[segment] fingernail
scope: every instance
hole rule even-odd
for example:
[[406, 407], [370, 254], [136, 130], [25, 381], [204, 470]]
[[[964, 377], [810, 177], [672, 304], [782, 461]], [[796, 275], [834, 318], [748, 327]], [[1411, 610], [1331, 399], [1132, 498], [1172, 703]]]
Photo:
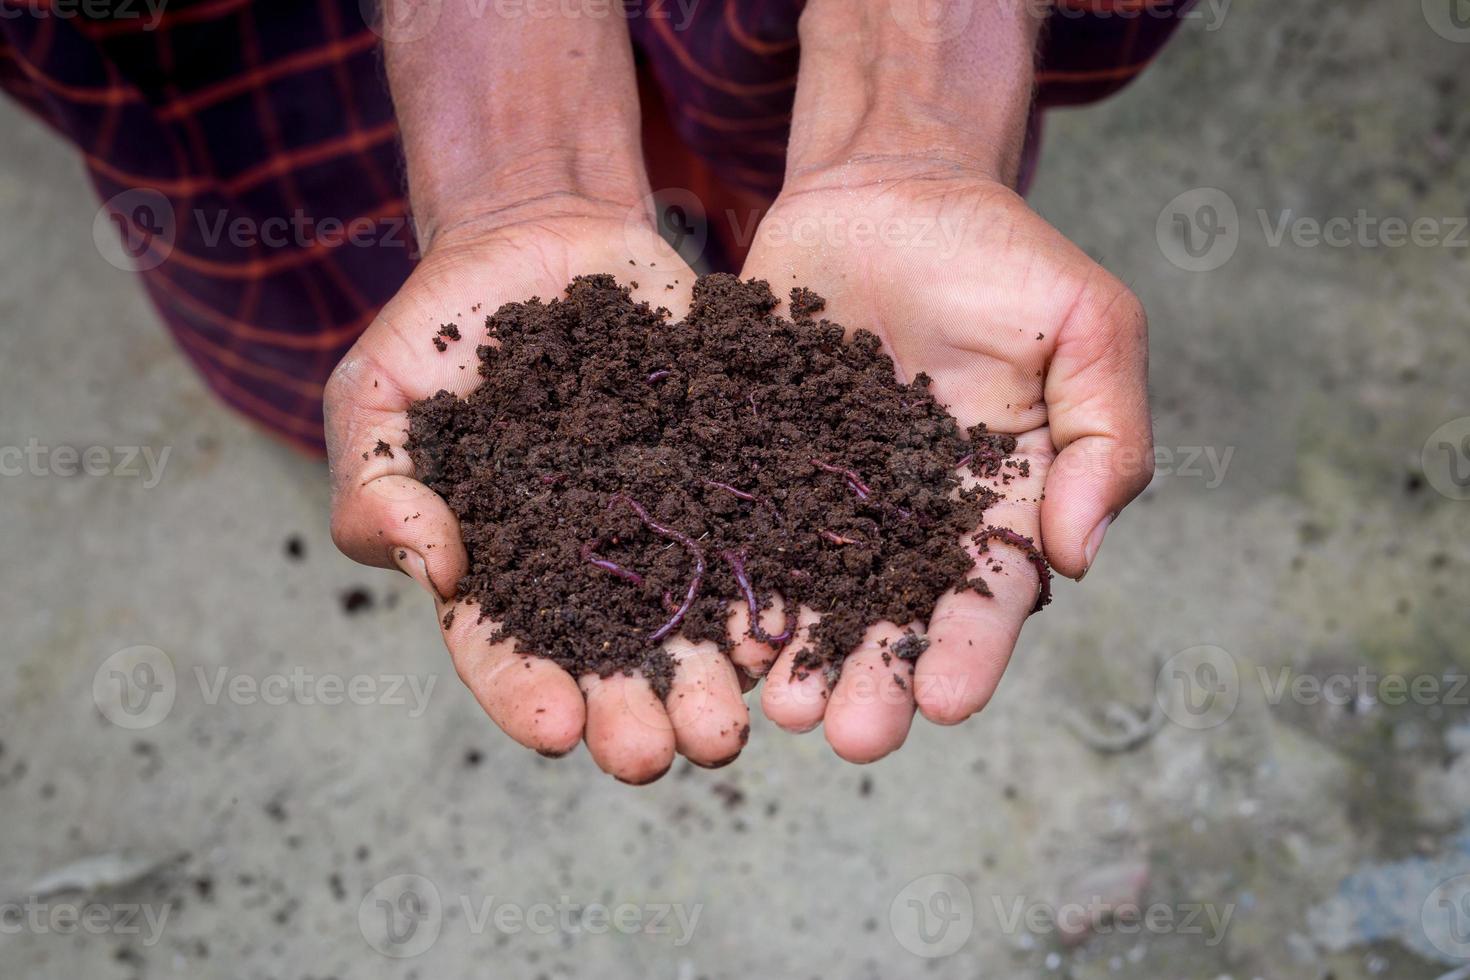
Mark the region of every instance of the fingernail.
[[400, 570], [412, 578], [422, 587], [432, 595], [438, 596], [429, 577], [425, 561], [419, 554], [409, 549], [401, 547], [394, 547], [392, 554], [394, 562]]
[[1100, 548], [1107, 530], [1115, 515], [1109, 514], [1102, 519], [1089, 534], [1084, 543], [1084, 559], [1086, 567], [1090, 569]]
[[614, 774], [614, 778], [618, 781], [631, 786], [641, 786], [648, 785], [661, 779], [672, 767], [672, 762], [666, 768], [642, 780], [636, 780], [626, 779], [621, 776]]

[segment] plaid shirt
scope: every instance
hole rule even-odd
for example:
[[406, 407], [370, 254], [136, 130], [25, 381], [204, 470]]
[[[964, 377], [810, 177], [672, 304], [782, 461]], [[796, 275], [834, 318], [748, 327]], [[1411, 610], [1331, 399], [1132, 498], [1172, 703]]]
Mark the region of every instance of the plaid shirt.
[[[141, 271], [146, 289], [180, 347], [219, 397], [274, 433], [311, 452], [323, 451], [321, 407], [324, 379], [406, 277], [416, 260], [401, 183], [396, 127], [373, 33], [362, 18], [363, 0], [171, 0], [164, 6], [150, 0], [110, 0], [111, 17], [102, 21], [78, 15], [88, 6], [59, 0], [0, 0], [0, 86], [78, 148], [106, 208], [98, 217], [98, 250]], [[778, 191], [797, 70], [799, 0], [708, 0], [689, 7], [663, 2], [667, 16], [648, 16], [661, 5], [649, 0], [629, 20], [641, 65], [666, 112], [649, 125], [674, 130], [684, 145], [650, 140], [652, 173], [683, 173], [691, 189], [724, 187], [760, 201]], [[1160, 49], [1189, 5], [1181, 0], [1063, 0], [1044, 41], [1037, 109], [1100, 99], [1134, 78]], [[1034, 125], [1027, 158], [1033, 164], [1039, 127]]]

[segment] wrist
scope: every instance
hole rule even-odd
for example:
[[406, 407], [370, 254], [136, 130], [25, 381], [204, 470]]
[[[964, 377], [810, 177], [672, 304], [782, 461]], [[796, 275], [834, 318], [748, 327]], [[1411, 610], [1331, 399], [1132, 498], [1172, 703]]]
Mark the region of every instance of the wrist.
[[1014, 184], [1024, 146], [1035, 82], [1035, 49], [1052, 0], [997, 4], [945, 4], [936, 19], [924, 17], [919, 0], [810, 0], [800, 20], [802, 55], [788, 156], [787, 180], [799, 182], [805, 174], [855, 164], [871, 167], [891, 164], [897, 171], [936, 170]]
[[522, 145], [513, 159], [486, 161], [462, 170], [434, 165], [410, 176], [410, 208], [417, 240], [426, 254], [441, 239], [472, 237], [517, 223], [571, 217], [624, 217], [649, 193], [640, 158], [610, 154], [605, 146], [597, 153], [563, 145], [534, 148]]
[[647, 192], [640, 142], [640, 117], [630, 40], [623, 15], [577, 16], [514, 4], [443, 4], [429, 32], [409, 39], [384, 43], [386, 71], [400, 127], [411, 210], [421, 245], [427, 249], [442, 229], [548, 201], [608, 201], [628, 205]]

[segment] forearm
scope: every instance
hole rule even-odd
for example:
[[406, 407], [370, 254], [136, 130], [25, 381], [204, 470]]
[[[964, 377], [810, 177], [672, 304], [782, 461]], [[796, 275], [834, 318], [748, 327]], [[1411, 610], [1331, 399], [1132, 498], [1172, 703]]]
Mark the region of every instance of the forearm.
[[[445, 228], [528, 203], [568, 196], [624, 204], [635, 202], [646, 191], [639, 137], [639, 107], [626, 20], [612, 7], [605, 16], [562, 16], [513, 0], [482, 4], [443, 3], [431, 30], [415, 41], [384, 41], [387, 73], [402, 134], [412, 212], [424, 246]], [[383, 0], [388, 7], [417, 4], [422, 0]]]
[[1035, 49], [1050, 3], [1046, 0], [944, 4], [937, 22], [920, 19], [920, 0], [810, 0], [800, 22], [801, 62], [788, 157], [788, 181], [806, 171], [875, 159], [970, 170], [1009, 183], [1014, 180], [1022, 152], [1035, 81]]

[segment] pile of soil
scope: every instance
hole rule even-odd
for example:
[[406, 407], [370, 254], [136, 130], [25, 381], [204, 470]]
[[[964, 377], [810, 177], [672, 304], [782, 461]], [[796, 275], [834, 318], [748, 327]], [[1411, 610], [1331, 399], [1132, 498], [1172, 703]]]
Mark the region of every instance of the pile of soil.
[[[930, 395], [925, 375], [902, 385], [875, 335], [859, 330], [846, 342], [842, 326], [816, 317], [824, 303], [807, 289], [792, 290], [792, 321], [774, 314], [776, 301], [767, 283], [714, 274], [696, 282], [691, 314], [676, 324], [665, 309], [634, 302], [609, 274], [577, 278], [562, 299], [507, 304], [485, 320], [490, 343], [477, 348], [483, 384], [463, 400], [446, 391], [411, 406], [408, 450], [420, 479], [445, 498], [460, 520], [471, 568], [457, 589], [524, 649], [549, 658], [575, 674], [641, 671], [665, 694], [673, 668], [659, 641], [675, 633], [727, 647], [729, 603], [767, 608], [778, 591], [789, 611], [806, 604], [823, 616], [795, 669], [838, 675], [842, 660], [871, 623], [926, 621], [939, 597], [954, 587], [988, 591], [961, 542], [1004, 537], [1036, 552], [1010, 531], [985, 527], [984, 512], [998, 497], [989, 489], [960, 490], [959, 468], [1002, 479], [1027, 465], [1010, 458], [1015, 438], [960, 427]], [[895, 655], [917, 656], [923, 642], [895, 644]], [[789, 614], [776, 646], [795, 623]]]

